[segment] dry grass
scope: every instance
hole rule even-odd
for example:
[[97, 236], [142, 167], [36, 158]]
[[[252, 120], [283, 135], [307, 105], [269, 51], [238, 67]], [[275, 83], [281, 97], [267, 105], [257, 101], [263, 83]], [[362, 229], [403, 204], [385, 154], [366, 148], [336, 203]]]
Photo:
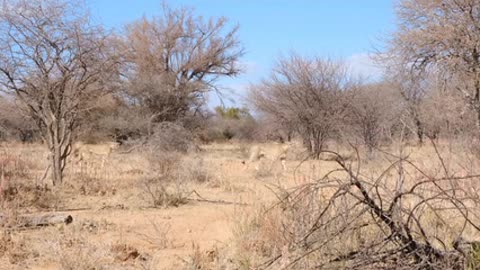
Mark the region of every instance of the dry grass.
[[[285, 184], [273, 184], [271, 190], [279, 200], [273, 204], [261, 204], [250, 210], [251, 214], [236, 222], [236, 234], [237, 249], [235, 257], [240, 268], [247, 269], [258, 267], [272, 269], [313, 269], [323, 262], [328, 264], [328, 258], [339, 262], [323, 265], [326, 267], [347, 268], [353, 265], [346, 259], [334, 259], [343, 254], [354, 254], [378, 240], [382, 233], [378, 229], [383, 227], [362, 214], [365, 208], [356, 214], [354, 200], [336, 200], [334, 206], [320, 217], [319, 213], [326, 210], [325, 206], [332, 202], [336, 196], [340, 196], [345, 188], [336, 184], [348, 175], [327, 166], [320, 166], [332, 162], [324, 159], [315, 166], [313, 161], [302, 164], [294, 178], [295, 185], [291, 187]], [[479, 164], [463, 152], [452, 151], [451, 146], [441, 146], [436, 149], [430, 145], [421, 148], [411, 147], [396, 150], [403, 156], [408, 156], [408, 160], [414, 162], [415, 166], [399, 166], [388, 168], [398, 158], [389, 154], [377, 153], [377, 158], [362, 165], [359, 175], [373, 180], [366, 186], [374, 186], [381, 182], [378, 196], [383, 200], [379, 203], [388, 204], [392, 194], [400, 188], [406, 190], [415, 185], [426, 175], [431, 178], [452, 177], [463, 175], [477, 175], [479, 171], [472, 171], [472, 162]], [[440, 199], [432, 200], [427, 207], [411, 210], [414, 215], [418, 215], [418, 220], [435, 248], [453, 250], [452, 244], [460, 235], [472, 241], [480, 240], [480, 233], [474, 227], [480, 220], [474, 202], [479, 202], [475, 183], [479, 178], [474, 176], [464, 181], [449, 181], [443, 184], [441, 189], [448, 190], [453, 185], [459, 194], [457, 194], [470, 210], [472, 225], [463, 223], [463, 219], [448, 200]], [[421, 192], [420, 198], [409, 197], [402, 202], [406, 210], [415, 208], [422, 202], [421, 198], [437, 198], [432, 185]], [[467, 262], [471, 264], [476, 262], [474, 248]], [[358, 162], [351, 162], [352, 167], [360, 166]], [[331, 175], [327, 179], [323, 175], [330, 171]], [[443, 266], [452, 268], [451, 261]], [[336, 221], [328, 226], [330, 219]], [[367, 265], [367, 270], [376, 267]], [[321, 232], [316, 230], [311, 228], [321, 228]], [[357, 160], [365, 160], [360, 156]], [[446, 242], [448, 247], [442, 246]]]
[[191, 254], [184, 259], [184, 269], [198, 270], [203, 269], [221, 269], [219, 266], [219, 252], [216, 247], [212, 249], [208, 250], [202, 250], [198, 244], [192, 243], [192, 248]]
[[[11, 226], [3, 228], [0, 244], [0, 269], [20, 269], [37, 265], [43, 269], [254, 269], [266, 267], [264, 263], [273, 258], [280, 257], [269, 269], [281, 269], [307, 249], [301, 239], [316, 221], [314, 213], [330, 199], [335, 190], [327, 188], [315, 191], [314, 184], [328, 172], [339, 168], [334, 159], [326, 157], [321, 160], [302, 160], [302, 150], [298, 148], [287, 163], [287, 171], [280, 164], [273, 166], [263, 176], [251, 165], [242, 163], [248, 156], [249, 145], [233, 144], [213, 144], [202, 147], [204, 151], [190, 154], [134, 152], [126, 154], [114, 151], [102, 172], [91, 174], [68, 173], [63, 188], [53, 189], [38, 181], [43, 173], [45, 151], [38, 145], [3, 145], [0, 166], [3, 177], [1, 198], [3, 213], [11, 217], [13, 225], [17, 214], [38, 213], [73, 209], [74, 224], [23, 230]], [[429, 175], [436, 177], [443, 175], [462, 175], [475, 173], [480, 163], [464, 145], [447, 142], [438, 146], [444, 164], [436, 159], [437, 153], [431, 146], [407, 146], [403, 147], [391, 146], [388, 152], [407, 156]], [[373, 226], [365, 226], [351, 233], [346, 233], [332, 240], [328, 247], [329, 251], [342, 252], [353, 250], [377, 237], [378, 233]], [[441, 219], [427, 208], [421, 218], [433, 235], [444, 237], [446, 242], [451, 242], [459, 225], [455, 221], [459, 217], [443, 213]], [[370, 179], [384, 171], [394, 158], [386, 153], [377, 152], [375, 158], [362, 163], [362, 174]], [[309, 269], [325, 258], [320, 252], [314, 252], [290, 269]], [[471, 198], [478, 198], [479, 186], [472, 182], [456, 182]], [[411, 185], [419, 174], [413, 170], [405, 169], [405, 185]], [[363, 157], [358, 158], [346, 148], [338, 149], [348, 157], [354, 168]], [[294, 200], [287, 197], [293, 192], [298, 192], [298, 187], [312, 187], [303, 191], [310, 195]], [[346, 222], [344, 219], [315, 237], [321, 239]], [[463, 232], [464, 239], [477, 240], [479, 236], [471, 227]], [[398, 169], [385, 173], [385, 179], [398, 179]], [[384, 182], [384, 189], [394, 189], [396, 180]], [[344, 201], [336, 206], [338, 210], [351, 206], [351, 202]], [[202, 196], [202, 200], [195, 201], [192, 190]], [[331, 174], [341, 179], [342, 172]], [[475, 261], [477, 252], [473, 252], [471, 261]], [[261, 145], [267, 149], [271, 144]], [[360, 218], [356, 222], [366, 221]]]
[[176, 183], [172, 185], [165, 183], [162, 179], [156, 178], [150, 179], [144, 179], [142, 183], [146, 199], [150, 202], [153, 207], [177, 207], [184, 204], [188, 204], [188, 197], [187, 199], [188, 192], [180, 183]]

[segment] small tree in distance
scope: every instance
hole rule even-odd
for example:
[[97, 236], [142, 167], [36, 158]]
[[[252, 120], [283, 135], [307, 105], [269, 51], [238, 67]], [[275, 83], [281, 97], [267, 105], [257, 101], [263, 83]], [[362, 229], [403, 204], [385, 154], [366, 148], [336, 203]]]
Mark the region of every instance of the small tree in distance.
[[318, 158], [325, 146], [326, 141], [338, 130], [339, 123], [344, 121], [348, 108], [350, 90], [356, 85], [355, 81], [348, 75], [346, 67], [341, 63], [326, 59], [304, 57], [293, 54], [288, 57], [279, 60], [271, 75], [261, 83], [252, 87], [250, 93], [250, 99], [256, 109], [267, 115], [277, 123], [283, 123], [289, 128], [293, 128], [301, 137], [305, 146], [314, 158]]
[[368, 156], [372, 157], [373, 152], [380, 144], [393, 122], [395, 118], [399, 117], [402, 107], [399, 101], [400, 97], [396, 90], [391, 84], [383, 82], [384, 83], [374, 83], [361, 86], [355, 91], [348, 114], [347, 123], [345, 130], [348, 133], [353, 133], [361, 142], [366, 147]]

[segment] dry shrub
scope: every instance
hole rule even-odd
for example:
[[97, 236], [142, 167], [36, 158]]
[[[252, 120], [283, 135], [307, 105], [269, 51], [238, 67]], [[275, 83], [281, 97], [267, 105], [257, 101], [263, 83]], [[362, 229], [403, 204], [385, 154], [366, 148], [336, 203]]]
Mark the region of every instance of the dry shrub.
[[267, 207], [264, 205], [257, 205], [242, 214], [236, 216], [236, 222], [233, 231], [235, 236], [236, 248], [235, 263], [241, 267], [241, 269], [251, 269], [261, 262], [271, 257], [276, 250], [281, 250], [283, 239], [279, 237], [281, 225], [280, 223], [281, 217], [277, 211], [266, 211]]
[[469, 138], [465, 138], [462, 143], [464, 148], [466, 152], [471, 154], [471, 155], [477, 159], [480, 159], [480, 141], [479, 141], [473, 137], [467, 137]]
[[115, 195], [117, 191], [115, 187], [112, 182], [92, 176], [82, 174], [78, 174], [75, 179], [69, 182], [70, 186], [69, 187], [73, 192], [78, 193], [84, 196], [100, 196]]
[[8, 180], [10, 181], [5, 181], [6, 183], [4, 187], [1, 191], [0, 200], [3, 209], [16, 208], [18, 209], [23, 208], [34, 208], [38, 210], [43, 210], [50, 209], [58, 207], [61, 202], [59, 198], [56, 193], [46, 186], [40, 186], [24, 183], [17, 183], [19, 182]]
[[192, 151], [196, 151], [198, 147], [194, 144], [194, 137], [192, 133], [180, 125], [170, 122], [163, 122], [156, 125], [154, 130], [147, 143], [147, 147], [150, 151], [159, 152], [175, 152], [186, 153]]
[[[284, 255], [289, 255], [288, 252], [299, 248], [303, 245], [302, 238], [308, 231], [314, 223], [314, 216], [310, 215], [311, 211], [319, 207], [312, 201], [305, 199], [302, 202], [292, 203], [285, 190], [279, 188], [276, 192], [277, 197], [283, 199], [277, 206], [273, 207], [262, 204], [255, 206], [237, 220], [234, 230], [237, 244], [236, 256], [236, 264], [242, 267], [240, 269], [251, 269], [266, 261], [270, 258], [274, 258]], [[283, 260], [275, 267], [285, 266], [287, 260]], [[309, 269], [304, 266], [294, 269]]]
[[202, 250], [198, 244], [192, 243], [192, 252], [187, 258], [183, 260], [184, 265], [184, 269], [193, 269], [197, 270], [210, 269], [224, 269], [219, 266], [219, 252], [217, 248], [215, 248], [208, 250]]
[[174, 174], [177, 169], [182, 157], [181, 153], [175, 152], [169, 152], [157, 151], [154, 149], [149, 149], [146, 155], [149, 163], [149, 167], [150, 171], [149, 174], [155, 175], [160, 178], [161, 178], [165, 181], [172, 179]]
[[30, 170], [28, 164], [22, 159], [18, 156], [13, 155], [8, 153], [3, 153], [0, 157], [0, 176], [8, 178], [25, 178], [29, 176]]
[[120, 262], [124, 262], [128, 261], [135, 260], [140, 257], [140, 252], [134, 247], [125, 243], [124, 243], [118, 242], [120, 243], [116, 243], [111, 246], [110, 251], [114, 254], [115, 260], [119, 261]]
[[2, 191], [2, 196], [4, 205], [15, 206], [21, 208], [31, 208], [31, 207], [42, 210], [54, 208], [58, 206], [60, 202], [59, 198], [51, 189], [46, 186], [42, 186], [30, 185], [22, 183], [14, 183], [10, 182], [9, 187]]
[[170, 233], [171, 225], [168, 223], [158, 223], [154, 221], [150, 221], [153, 231], [155, 232], [152, 234], [142, 234], [138, 233], [141, 238], [145, 241], [156, 247], [156, 248], [161, 250], [174, 247], [173, 246], [173, 242], [171, 238], [171, 231]]
[[41, 186], [36, 184], [30, 180], [31, 174], [30, 164], [27, 163], [19, 157], [14, 156], [10, 154], [6, 154], [0, 157], [0, 208], [28, 208], [33, 207], [39, 209], [48, 209], [56, 206], [59, 202], [58, 198], [52, 190], [46, 186]]
[[146, 199], [155, 207], [161, 207], [178, 206], [187, 202], [183, 188], [183, 184], [177, 179], [179, 164], [181, 160], [181, 155], [176, 152], [158, 152], [152, 151], [148, 154], [151, 171], [148, 176], [144, 177], [140, 184], [143, 191], [142, 195]]
[[310, 183], [304, 184], [286, 193], [281, 189], [276, 194], [279, 199], [273, 206], [254, 210], [254, 214], [240, 222], [237, 238], [237, 248], [236, 263], [244, 268], [299, 269], [462, 269], [463, 265], [476, 265], [477, 261], [476, 239], [480, 236], [480, 229], [477, 225], [480, 220], [480, 213], [477, 206], [480, 202], [477, 196], [467, 189], [465, 183], [478, 181], [479, 176], [470, 174], [460, 175], [450, 171], [447, 162], [438, 153], [440, 168], [425, 170], [419, 165], [403, 156], [396, 157], [376, 173], [365, 170], [356, 163], [348, 163], [338, 154], [335, 161], [339, 167], [321, 178]]
[[188, 156], [184, 156], [179, 165], [177, 169], [177, 177], [179, 181], [189, 181], [199, 183], [203, 183], [209, 181], [209, 177], [210, 178], [205, 166], [204, 159], [198, 155], [190, 155]]
[[196, 155], [190, 156], [186, 156], [176, 152], [150, 152], [149, 156], [150, 168], [153, 170], [142, 180], [141, 185], [144, 197], [155, 207], [166, 207], [173, 206], [177, 207], [188, 202], [187, 196], [189, 192], [186, 188], [187, 183], [203, 183], [209, 180], [209, 176], [205, 168], [204, 161], [201, 157]]
[[[168, 207], [173, 206], [177, 207], [188, 202], [187, 196], [191, 191], [187, 190], [186, 186], [190, 183], [203, 183], [209, 181], [210, 177], [204, 163], [204, 159], [198, 153], [192, 153], [192, 150], [197, 150], [196, 146], [193, 142], [193, 138], [190, 133], [182, 127], [173, 123], [164, 122], [157, 125], [155, 131], [143, 148], [148, 161], [150, 171], [146, 173], [140, 184], [142, 191], [141, 196], [149, 202], [149, 204], [155, 207]], [[185, 153], [191, 153], [186, 156]]]
[[60, 233], [56, 233], [50, 236], [52, 237], [46, 239], [45, 246], [48, 248], [46, 256], [51, 256], [51, 259], [59, 265], [65, 270], [93, 270], [110, 269], [106, 267], [113, 263], [113, 257], [110, 250], [107, 246], [99, 245], [94, 244], [81, 234], [79, 228], [74, 226], [71, 226]]
[[[126, 267], [126, 263], [132, 263], [131, 256], [125, 261], [116, 260], [117, 256], [120, 256], [120, 242], [113, 242], [117, 244], [105, 243], [101, 241], [93, 241], [89, 234], [96, 233], [88, 228], [95, 223], [97, 228], [102, 228], [102, 235], [106, 233], [111, 232], [111, 228], [103, 227], [101, 222], [78, 221], [68, 226], [62, 226], [45, 228], [40, 232], [32, 233], [23, 231], [21, 232], [11, 231], [0, 236], [0, 256], [7, 256], [11, 265], [19, 265], [19, 269], [29, 269], [37, 267], [41, 265], [55, 265], [57, 269], [83, 270], [118, 269], [131, 269]], [[129, 245], [127, 249], [134, 253], [132, 248]]]
[[0, 257], [7, 256], [10, 264], [14, 265], [21, 264], [19, 265], [25, 264], [26, 261], [31, 258], [37, 257], [40, 255], [33, 250], [30, 249], [28, 241], [23, 237], [13, 232], [3, 230], [0, 240]]
[[204, 160], [202, 157], [196, 154], [184, 155], [177, 152], [157, 152], [149, 154], [149, 160], [151, 172], [152, 173], [166, 182], [193, 182], [202, 183], [208, 181], [209, 177], [208, 173], [205, 167]]
[[187, 196], [188, 194], [182, 186], [178, 184], [176, 185], [171, 185], [167, 184], [158, 178], [151, 178], [149, 179], [144, 179], [142, 185], [144, 193], [144, 197], [149, 200], [153, 207], [170, 207], [172, 206], [177, 207], [184, 204], [188, 204], [188, 200]]

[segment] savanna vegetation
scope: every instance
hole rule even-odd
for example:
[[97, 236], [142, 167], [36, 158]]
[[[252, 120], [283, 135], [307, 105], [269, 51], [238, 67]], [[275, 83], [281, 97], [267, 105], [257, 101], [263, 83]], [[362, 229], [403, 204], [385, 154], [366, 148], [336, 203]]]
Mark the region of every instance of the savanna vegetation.
[[238, 34], [239, 25], [231, 24], [227, 18], [206, 18], [189, 8], [176, 9], [164, 4], [160, 15], [140, 18], [115, 31], [95, 23], [85, 3], [65, 0], [3, 0], [0, 13], [0, 269], [480, 269], [480, 3], [475, 0], [401, 0], [396, 4], [397, 29], [385, 36], [386, 46], [372, 57], [384, 72], [374, 79], [354, 75], [345, 61], [293, 52], [276, 59], [268, 76], [248, 87], [244, 106], [210, 108], [208, 97], [228, 95], [220, 80], [242, 75], [241, 59], [247, 51]]

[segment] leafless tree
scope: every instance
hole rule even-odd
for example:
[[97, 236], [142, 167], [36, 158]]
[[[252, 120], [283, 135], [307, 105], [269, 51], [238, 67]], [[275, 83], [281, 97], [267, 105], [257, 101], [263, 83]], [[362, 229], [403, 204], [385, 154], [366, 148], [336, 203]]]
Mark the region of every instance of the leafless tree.
[[125, 73], [129, 83], [127, 92], [137, 104], [145, 108], [150, 118], [151, 122], [174, 121], [191, 112], [195, 113], [199, 108], [206, 103], [206, 96], [208, 92], [221, 90], [218, 82], [218, 78], [234, 76], [240, 72], [239, 59], [243, 54], [243, 49], [237, 37], [238, 26], [229, 30], [226, 18], [204, 20], [201, 16], [194, 15], [192, 10], [184, 9], [173, 10], [164, 4], [162, 16], [149, 19], [144, 18], [127, 26], [125, 46], [129, 52], [127, 59], [129, 64]]
[[423, 144], [425, 135], [425, 123], [423, 123], [421, 113], [421, 107], [427, 93], [428, 83], [427, 79], [409, 72], [405, 67], [400, 65], [400, 66], [389, 67], [389, 76], [388, 80], [392, 82], [392, 86], [396, 88], [400, 94], [400, 98], [403, 99], [405, 112], [407, 116], [412, 124], [411, 130], [415, 133], [419, 144]]
[[262, 141], [276, 141], [282, 143], [291, 141], [294, 137], [296, 132], [294, 126], [290, 126], [288, 122], [280, 121], [282, 120], [267, 114], [262, 114], [257, 118], [258, 124], [256, 130], [256, 139]]
[[399, 99], [400, 98], [392, 84], [384, 82], [362, 85], [356, 90], [348, 112], [348, 116], [344, 130], [347, 136], [351, 134], [359, 138], [362, 144], [366, 146], [369, 157], [372, 154], [374, 149], [378, 147], [382, 139], [386, 137], [389, 130], [389, 126], [398, 118], [403, 107]]
[[438, 82], [435, 80], [430, 79], [427, 86], [429, 89], [427, 90], [419, 108], [419, 112], [420, 120], [423, 124], [424, 131], [426, 136], [433, 139], [443, 138], [450, 140], [461, 137], [465, 139], [470, 138], [475, 138], [476, 130], [471, 128], [475, 125], [475, 115], [470, 109], [465, 107], [463, 98], [460, 92], [456, 91], [448, 91], [442, 81]]
[[115, 68], [117, 63], [107, 42], [107, 38], [101, 27], [93, 26], [82, 6], [78, 6], [71, 2], [59, 0], [17, 0], [13, 1], [3, 1], [0, 12], [0, 83], [3, 91], [15, 93], [17, 98], [28, 108], [28, 112], [37, 125], [50, 152], [53, 182], [54, 185], [61, 185], [67, 158], [71, 151], [72, 133], [75, 129], [79, 115], [85, 108], [87, 101], [99, 95], [114, 73], [110, 71]]
[[477, 127], [480, 128], [480, 19], [480, 3], [476, 0], [442, 0], [438, 1], [420, 0], [402, 0], [397, 7], [398, 29], [390, 41], [390, 53], [399, 56], [404, 66], [410, 68], [413, 72], [433, 70], [441, 72], [451, 88], [455, 88], [461, 92], [466, 105], [470, 107], [477, 117]]
[[348, 89], [352, 87], [353, 81], [348, 75], [345, 66], [339, 62], [318, 58], [308, 58], [293, 54], [288, 57], [280, 59], [269, 78], [258, 85], [251, 87], [250, 100], [259, 111], [268, 115], [278, 123], [284, 124], [288, 127], [293, 127], [302, 138], [305, 145], [314, 158], [318, 158], [325, 145], [326, 140], [331, 138], [339, 122], [342, 122], [348, 107]]

